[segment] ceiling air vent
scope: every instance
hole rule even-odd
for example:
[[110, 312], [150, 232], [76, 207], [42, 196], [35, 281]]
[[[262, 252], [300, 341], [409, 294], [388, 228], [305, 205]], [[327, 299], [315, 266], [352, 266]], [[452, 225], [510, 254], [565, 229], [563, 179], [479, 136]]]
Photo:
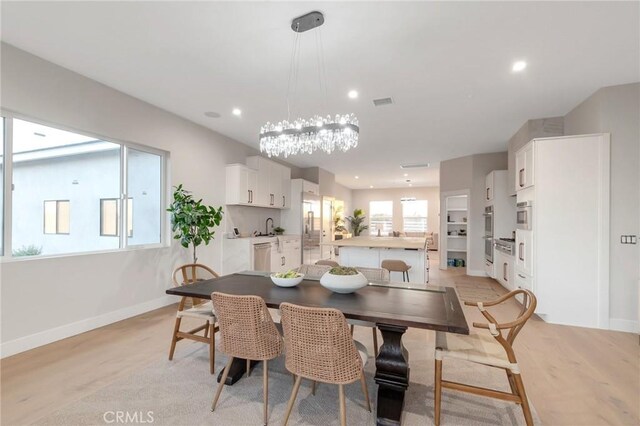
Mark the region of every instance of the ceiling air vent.
[[373, 102], [376, 107], [387, 105], [389, 105], [393, 103], [393, 101], [391, 97], [386, 97], [388, 98], [384, 98], [374, 99]]
[[428, 168], [430, 165], [430, 163], [421, 163], [419, 164], [406, 164], [399, 166], [403, 169], [411, 169], [424, 168]]

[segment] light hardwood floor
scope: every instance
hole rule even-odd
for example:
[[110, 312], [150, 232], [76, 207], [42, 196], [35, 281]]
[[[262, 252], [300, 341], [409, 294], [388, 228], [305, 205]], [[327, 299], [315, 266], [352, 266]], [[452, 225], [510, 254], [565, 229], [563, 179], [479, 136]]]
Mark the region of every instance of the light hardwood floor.
[[[637, 335], [583, 328], [547, 324], [535, 317], [526, 326], [516, 341], [515, 350], [520, 362], [528, 394], [543, 423], [549, 425], [640, 425], [640, 348]], [[68, 404], [72, 403], [121, 378], [167, 356], [176, 307], [170, 306], [1, 360], [0, 368], [1, 402], [0, 424], [13, 426], [37, 423], [39, 419]], [[440, 271], [432, 269], [431, 283], [490, 283], [500, 294], [505, 291], [493, 279], [464, 276], [460, 271]], [[499, 308], [496, 312], [499, 317], [508, 317], [517, 314], [518, 306], [514, 303]], [[410, 330], [409, 334], [422, 333], [429, 348], [433, 347], [433, 333], [422, 330]], [[469, 321], [481, 321], [482, 317], [472, 309], [467, 311]], [[179, 345], [200, 345], [196, 342], [180, 342]]]

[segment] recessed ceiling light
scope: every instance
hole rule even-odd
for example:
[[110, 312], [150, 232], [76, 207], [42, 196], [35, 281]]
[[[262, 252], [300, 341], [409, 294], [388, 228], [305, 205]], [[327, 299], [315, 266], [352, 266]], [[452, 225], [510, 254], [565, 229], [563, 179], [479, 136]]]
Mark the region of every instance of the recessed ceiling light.
[[355, 176], [355, 179], [359, 179], [359, 176]]
[[370, 185], [369, 188], [374, 188], [373, 185]]
[[236, 116], [241, 116], [242, 112], [239, 108], [235, 108], [232, 110], [232, 114]]
[[412, 187], [412, 184], [410, 182], [408, 186], [411, 187]]
[[405, 172], [404, 177], [407, 177], [408, 175], [408, 173], [406, 173]]
[[354, 99], [358, 98], [358, 92], [355, 90], [350, 90], [348, 93], [348, 97], [352, 99]]
[[527, 64], [525, 61], [517, 61], [513, 64], [512, 69], [513, 72], [518, 72], [522, 71], [526, 68]]
[[204, 113], [205, 116], [211, 118], [219, 118], [221, 115], [219, 113], [212, 111], [208, 111]]

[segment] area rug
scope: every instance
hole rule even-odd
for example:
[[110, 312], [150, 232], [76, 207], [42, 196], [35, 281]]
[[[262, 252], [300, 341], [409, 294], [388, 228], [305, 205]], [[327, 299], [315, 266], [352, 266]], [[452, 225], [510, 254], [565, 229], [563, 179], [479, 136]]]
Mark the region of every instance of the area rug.
[[[142, 370], [111, 384], [80, 400], [64, 407], [36, 423], [43, 425], [94, 425], [115, 424], [117, 415], [131, 423], [145, 423], [157, 425], [262, 425], [262, 365], [256, 366], [249, 377], [223, 389], [216, 412], [209, 411], [216, 384], [212, 375], [208, 374], [208, 353], [206, 347], [196, 344], [186, 344], [177, 351], [173, 361], [159, 361]], [[424, 330], [410, 330], [405, 336], [410, 355], [410, 385], [405, 398], [403, 425], [433, 425], [433, 343], [429, 342]], [[520, 406], [495, 400], [444, 390], [442, 405], [442, 425], [520, 425], [525, 423]], [[338, 387], [319, 383], [315, 397], [311, 393], [311, 383], [303, 380], [289, 423], [291, 425], [319, 425], [326, 426], [339, 424]], [[269, 362], [269, 424], [281, 425], [293, 383], [291, 375], [284, 369], [284, 357]], [[505, 372], [456, 360], [445, 360], [443, 378], [508, 390]], [[376, 386], [373, 379], [375, 364], [372, 357], [366, 367], [366, 376], [374, 414], [367, 411], [359, 382], [346, 386], [347, 419], [348, 425], [375, 425]], [[226, 361], [226, 357], [218, 352], [216, 359], [216, 371], [221, 371]], [[368, 329], [355, 329], [364, 343], [370, 337]], [[540, 424], [538, 417], [533, 409], [535, 424]]]

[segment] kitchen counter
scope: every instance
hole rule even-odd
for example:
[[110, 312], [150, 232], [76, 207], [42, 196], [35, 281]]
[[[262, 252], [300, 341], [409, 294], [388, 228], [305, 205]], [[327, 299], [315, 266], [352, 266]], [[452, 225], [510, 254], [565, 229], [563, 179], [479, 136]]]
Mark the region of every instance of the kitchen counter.
[[386, 237], [364, 236], [359, 236], [330, 242], [332, 246], [345, 247], [376, 248], [403, 249], [426, 250], [427, 237]]

